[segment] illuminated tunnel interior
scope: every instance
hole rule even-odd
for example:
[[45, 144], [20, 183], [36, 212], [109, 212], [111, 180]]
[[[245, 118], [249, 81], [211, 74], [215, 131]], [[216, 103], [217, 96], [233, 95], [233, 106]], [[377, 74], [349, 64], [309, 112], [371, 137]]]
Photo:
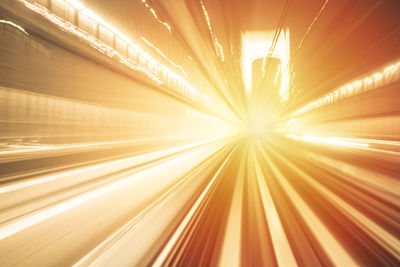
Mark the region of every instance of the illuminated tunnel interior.
[[400, 0], [20, 0], [0, 0], [0, 266], [282, 266], [400, 266]]

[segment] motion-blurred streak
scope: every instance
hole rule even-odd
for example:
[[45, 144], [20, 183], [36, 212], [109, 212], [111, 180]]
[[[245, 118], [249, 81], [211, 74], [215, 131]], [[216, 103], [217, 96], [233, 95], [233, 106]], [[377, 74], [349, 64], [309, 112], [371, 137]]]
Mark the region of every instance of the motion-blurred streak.
[[319, 191], [336, 206], [338, 206], [343, 213], [350, 218], [353, 223], [362, 229], [365, 233], [369, 235], [378, 243], [399, 260], [400, 260], [400, 244], [399, 240], [366, 216], [360, 212], [355, 208], [329, 190], [319, 183], [312, 177], [308, 175], [298, 167], [286, 160], [282, 156], [278, 156], [281, 160], [285, 160], [285, 165], [293, 169], [298, 175], [297, 177], [305, 180], [308, 185], [310, 185]]
[[301, 49], [303, 43], [309, 34], [313, 27], [317, 22], [318, 20], [321, 16], [329, 1], [330, 0], [325, 0], [325, 1], [315, 17], [307, 29], [303, 37], [300, 41], [298, 45], [297, 50]]
[[339, 266], [357, 266], [356, 262], [352, 258], [348, 253], [340, 244], [333, 235], [329, 231], [326, 227], [319, 219], [315, 214], [311, 208], [302, 198], [290, 184], [286, 179], [286, 178], [283, 174], [278, 168], [271, 160], [269, 156], [262, 150], [261, 152], [265, 158], [274, 175], [284, 189], [290, 197], [292, 202], [301, 215], [306, 224], [307, 225], [322, 248], [334, 265]]
[[394, 63], [387, 65], [383, 68], [376, 70], [365, 76], [354, 81], [348, 83], [340, 88], [333, 91], [310, 103], [293, 113], [292, 116], [293, 117], [314, 109], [322, 107], [322, 106], [335, 103], [335, 102], [345, 98], [357, 95], [370, 90], [378, 89], [386, 85], [397, 82], [400, 78], [400, 63], [397, 59]]
[[[398, 218], [398, 204], [397, 182], [391, 180], [397, 178], [378, 175], [371, 170], [364, 170], [360, 171], [358, 167], [352, 165], [356, 164], [357, 160], [352, 160], [352, 164], [341, 163], [338, 165], [331, 165], [337, 160], [333, 160], [329, 167], [325, 166], [326, 160], [320, 162], [319, 157], [300, 159], [302, 154], [302, 150], [295, 150], [295, 152], [290, 151], [283, 143], [279, 145], [280, 157], [273, 148], [271, 153], [275, 154], [282, 165], [293, 169], [297, 179], [307, 179], [307, 186], [311, 186], [308, 190], [303, 192], [311, 192], [311, 187], [315, 187], [315, 191], [322, 195], [334, 203], [332, 207], [339, 210], [331, 213], [338, 215], [339, 211], [345, 214], [340, 223], [345, 227], [349, 226], [348, 224], [356, 225], [356, 228], [361, 230], [364, 237], [369, 236], [375, 241], [369, 241], [367, 246], [362, 249], [370, 251], [380, 251], [382, 259], [375, 259], [372, 257], [368, 259], [363, 258], [362, 254], [355, 253], [355, 256], [365, 264], [364, 260], [369, 261], [383, 261], [390, 265], [398, 260], [399, 255], [397, 234], [393, 224]], [[330, 231], [337, 232], [337, 236], [342, 239], [343, 235], [339, 233], [340, 226], [336, 226]], [[351, 241], [343, 238], [344, 244]], [[368, 186], [368, 184], [373, 184], [379, 181], [377, 185]], [[352, 245], [357, 247], [361, 249], [359, 245]], [[296, 182], [297, 188], [300, 182]], [[342, 170], [342, 166], [347, 167]], [[345, 221], [345, 216], [349, 219]], [[317, 198], [322, 201], [321, 197]], [[301, 170], [300, 167], [307, 172]]]
[[[98, 186], [68, 198], [63, 201], [58, 201], [51, 205], [48, 204], [42, 208], [15, 219], [3, 222], [0, 228], [1, 237], [3, 241], [0, 243], [3, 251], [0, 262], [13, 261], [9, 252], [27, 248], [26, 246], [14, 241], [20, 240], [20, 235], [37, 235], [49, 234], [53, 235], [52, 239], [62, 232], [68, 233], [68, 228], [61, 225], [63, 220], [60, 221], [56, 218], [67, 216], [71, 219], [82, 212], [91, 210], [98, 214], [105, 208], [104, 205], [111, 209], [115, 204], [120, 203], [118, 208], [114, 208], [113, 214], [121, 219], [130, 214], [135, 209], [158, 198], [157, 196], [169, 189], [172, 185], [180, 180], [188, 172], [196, 166], [198, 159], [206, 159], [212, 155], [217, 150], [226, 144], [226, 140], [218, 143], [209, 144], [173, 157], [167, 160], [156, 163], [133, 174], [113, 175], [116, 177], [103, 185]], [[113, 221], [107, 222], [107, 220], [102, 222], [103, 226], [92, 230], [92, 234], [87, 234], [86, 238], [98, 238], [96, 234], [100, 228], [107, 231], [106, 229], [112, 230]], [[139, 188], [148, 189], [137, 195], [137, 201], [120, 202], [126, 197], [130, 195], [130, 192], [134, 187], [137, 191]], [[57, 221], [60, 223], [59, 227], [48, 233], [44, 233], [41, 225], [51, 225]], [[71, 251], [64, 250], [61, 254], [65, 255], [64, 261], [67, 262], [71, 260], [69, 257]], [[174, 171], [178, 166], [184, 166], [178, 173]], [[41, 257], [42, 253], [46, 253], [44, 248], [40, 253], [33, 257]], [[162, 174], [174, 172], [172, 176], [167, 177]], [[54, 262], [54, 258], [49, 258], [49, 262]], [[86, 226], [89, 231], [91, 223]], [[102, 217], [106, 217], [110, 214], [103, 214]], [[82, 224], [78, 231], [77, 234], [81, 231]], [[35, 238], [32, 242], [39, 242]], [[84, 238], [81, 243], [84, 247]], [[15, 263], [19, 260], [14, 257]], [[166, 177], [161, 180], [160, 177]], [[101, 207], [100, 210], [95, 207]], [[61, 245], [63, 242], [57, 242]], [[53, 249], [51, 246], [47, 249]], [[70, 247], [73, 250], [78, 249]]]
[[[231, 143], [201, 163], [168, 191], [120, 229], [80, 260], [73, 266], [85, 266], [89, 264], [94, 264], [100, 266], [107, 266], [110, 264], [117, 264], [144, 265], [148, 265], [153, 256], [148, 252], [153, 250], [153, 253], [159, 249], [164, 240], [168, 240], [169, 236], [169, 232], [173, 232], [176, 226], [180, 223], [179, 218], [182, 218], [195, 200], [196, 195], [202, 193], [203, 188], [207, 187], [209, 180], [223, 159], [231, 149]], [[135, 257], [132, 257], [132, 248], [135, 252]]]
[[[111, 58], [117, 58], [119, 62], [132, 69], [140, 71], [145, 74], [155, 82], [160, 85], [166, 83], [173, 90], [177, 90], [186, 97], [193, 99], [201, 104], [206, 106], [210, 104], [210, 100], [207, 95], [202, 94], [185, 80], [154, 59], [153, 57], [146, 53], [118, 30], [114, 27], [106, 22], [99, 16], [76, 0], [69, 2], [69, 0], [65, 0], [65, 4], [73, 7], [80, 16], [85, 16], [90, 20], [98, 25], [102, 25], [105, 30], [111, 31], [111, 34], [114, 35], [112, 44], [107, 44], [101, 40], [98, 32], [92, 34], [73, 24], [78, 21], [71, 22], [67, 20], [70, 18], [65, 18], [58, 16], [49, 10], [44, 6], [36, 2], [32, 3], [24, 0], [20, 0], [27, 8], [43, 16], [66, 32], [68, 32], [85, 41], [95, 49]], [[118, 51], [118, 48], [114, 49], [115, 38], [120, 38], [125, 43], [123, 51]], [[129, 48], [133, 49], [135, 54], [133, 61], [129, 56]], [[174, 80], [174, 85], [168, 84], [169, 80]], [[47, 0], [50, 2], [55, 0]]]
[[[204, 199], [210, 194], [210, 190], [215, 186], [215, 182], [219, 177], [220, 172], [224, 169], [227, 162], [228, 162], [236, 148], [236, 146], [225, 159], [203, 191], [191, 208], [182, 221], [179, 226], [168, 241], [165, 246], [160, 253], [153, 264], [155, 266], [160, 266], [166, 263], [163, 263], [168, 260], [168, 255], [175, 250], [174, 247], [176, 248], [176, 244], [180, 238], [183, 233], [191, 230], [187, 227], [189, 223], [193, 218], [198, 211], [199, 207], [203, 204]], [[170, 258], [173, 262], [173, 256], [172, 259]], [[179, 241], [182, 242], [182, 240]]]
[[[56, 180], [67, 178], [70, 176], [81, 175], [85, 175], [86, 179], [90, 176], [89, 173], [93, 171], [95, 172], [94, 178], [105, 174], [115, 172], [119, 169], [123, 169], [128, 167], [139, 166], [147, 162], [151, 162], [157, 159], [161, 159], [167, 156], [167, 155], [171, 155], [197, 147], [206, 143], [198, 143], [196, 144], [186, 145], [184, 146], [153, 152], [132, 157], [100, 164], [94, 165], [89, 167], [81, 168], [74, 170], [59, 173], [59, 174], [41, 177], [38, 177], [34, 179], [23, 182], [19, 182], [11, 184], [12, 185], [6, 184], [0, 187], [0, 194], [8, 193], [17, 190], [32, 186], [51, 182], [55, 181], [60, 182]], [[82, 183], [82, 178], [78, 180]], [[117, 169], [113, 169], [113, 167], [117, 167]], [[69, 182], [72, 179], [68, 178]], [[100, 171], [101, 173], [97, 172]]]
[[241, 157], [241, 161], [238, 168], [236, 178], [234, 184], [234, 189], [232, 197], [231, 204], [229, 208], [229, 214], [227, 220], [226, 227], [223, 240], [221, 246], [221, 254], [218, 262], [219, 266], [239, 266], [241, 261], [241, 228], [242, 222], [241, 222], [243, 206], [242, 200], [243, 198], [243, 189], [245, 173], [246, 166], [245, 165], [245, 160], [246, 154], [244, 153]]
[[300, 136], [289, 134], [287, 134], [286, 137], [306, 142], [317, 143], [325, 145], [341, 146], [356, 147], [369, 147], [369, 144], [364, 142], [360, 139], [355, 140], [350, 138], [340, 138], [332, 136], [333, 137], [306, 136]]
[[164, 59], [170, 64], [174, 67], [178, 69], [186, 78], [188, 78], [187, 74], [183, 68], [182, 66], [178, 65], [175, 63], [169, 58], [159, 49], [153, 44], [145, 38], [143, 37], [139, 38], [144, 41], [147, 45], [151, 47]]
[[[172, 0], [168, 1], [144, 0], [109, 1], [85, 0], [2, 0], [0, 8], [0, 266], [284, 266], [400, 266], [400, 256], [400, 39], [395, 34], [400, 28], [400, 2], [388, 0], [372, 1], [350, 1]], [[143, 42], [154, 55], [145, 52], [135, 41]]]
[[8, 147], [13, 148], [23, 148], [16, 150], [10, 150], [0, 151], [0, 157], [7, 156], [14, 154], [23, 154], [32, 152], [36, 152], [40, 151], [40, 152], [52, 150], [72, 150], [81, 149], [96, 148], [100, 148], [103, 146], [107, 147], [111, 146], [120, 145], [125, 145], [133, 143], [142, 142], [147, 139], [137, 140], [139, 139], [131, 139], [133, 140], [115, 141], [106, 142], [92, 143], [84, 143], [60, 145], [32, 145], [28, 146], [28, 145], [23, 146], [21, 145], [8, 145]]
[[320, 166], [326, 169], [329, 173], [334, 173], [350, 183], [351, 185], [361, 187], [365, 191], [375, 195], [380, 198], [388, 202], [398, 206], [396, 202], [400, 196], [399, 194], [400, 190], [400, 182], [393, 177], [376, 172], [376, 171], [364, 169], [352, 164], [336, 159], [327, 157], [320, 154], [317, 154], [310, 152], [305, 155], [311, 161], [313, 161]]
[[156, 20], [156, 21], [162, 25], [167, 29], [170, 34], [172, 29], [171, 26], [169, 24], [161, 20], [160, 19], [155, 10], [150, 6], [148, 1], [146, 0], [141, 0], [141, 1], [149, 10], [152, 15]]
[[[264, 208], [269, 227], [269, 230], [274, 247], [275, 253], [277, 258], [277, 262], [279, 266], [297, 266], [296, 260], [291, 249], [290, 245], [281, 222], [275, 205], [273, 201], [272, 197], [265, 179], [267, 179], [263, 173], [263, 170], [259, 161], [255, 153], [256, 160], [254, 162], [255, 173], [258, 182], [258, 186], [263, 203]], [[261, 144], [257, 143], [257, 149], [260, 149], [259, 145]]]
[[69, 170], [61, 171], [48, 175], [36, 175], [34, 179], [30, 178], [19, 181], [8, 183], [0, 187], [0, 197], [1, 203], [0, 221], [8, 221], [42, 208], [51, 203], [55, 203], [84, 193], [89, 190], [111, 183], [117, 177], [121, 177], [137, 173], [141, 170], [160, 164], [167, 159], [171, 160], [181, 154], [187, 153], [194, 149], [198, 149], [207, 144], [203, 143], [183, 146], [172, 148], [108, 162], [90, 165], [86, 167], [81, 167]]
[[217, 37], [214, 31], [212, 26], [211, 21], [206, 8], [203, 2], [203, 0], [200, 0], [201, 7], [207, 24], [209, 32], [213, 41], [213, 44], [215, 48], [217, 56], [222, 62], [225, 61], [224, 51], [222, 46], [219, 42]]

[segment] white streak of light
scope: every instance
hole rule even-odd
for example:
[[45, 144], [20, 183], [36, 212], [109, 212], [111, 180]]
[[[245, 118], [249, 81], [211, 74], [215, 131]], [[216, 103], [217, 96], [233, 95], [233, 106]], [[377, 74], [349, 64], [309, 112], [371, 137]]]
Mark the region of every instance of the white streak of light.
[[157, 14], [153, 8], [147, 3], [147, 0], [141, 0], [142, 3], [144, 3], [144, 5], [148, 8], [150, 12], [157, 21], [159, 23], [166, 27], [169, 33], [171, 34], [171, 26], [167, 23], [160, 20]]
[[99, 146], [109, 145], [122, 144], [135, 143], [148, 140], [149, 139], [133, 139], [135, 140], [114, 141], [110, 142], [90, 143], [79, 144], [61, 145], [52, 145], [54, 146], [46, 145], [33, 145], [29, 146], [25, 145], [8, 145], [8, 147], [27, 148], [27, 149], [12, 150], [0, 151], [0, 155], [4, 155], [8, 156], [10, 154], [22, 153], [35, 151], [58, 150], [66, 149], [83, 148], [88, 148], [93, 147], [95, 148]]
[[186, 78], [188, 77], [186, 72], [184, 71], [183, 67], [175, 63], [169, 58], [159, 49], [145, 38], [143, 37], [141, 37], [141, 41], [142, 40], [148, 45], [154, 49], [158, 54], [173, 66], [178, 69], [183, 73]]
[[224, 55], [224, 51], [222, 46], [219, 42], [212, 28], [210, 19], [207, 11], [202, 0], [200, 0], [201, 5], [203, 12], [204, 15], [206, 19], [210, 34], [214, 42], [215, 47], [217, 52], [218, 57], [223, 61], [225, 60]]
[[335, 90], [306, 105], [299, 109], [290, 116], [293, 117], [302, 113], [321, 107], [325, 105], [331, 104], [342, 99], [349, 97], [371, 90], [379, 88], [385, 85], [393, 83], [400, 79], [399, 71], [400, 73], [400, 60], [390, 65], [386, 66], [379, 71], [378, 71], [346, 84]]
[[[186, 97], [196, 100], [200, 100], [202, 104], [211, 105], [212, 103], [208, 96], [201, 93], [182, 77], [176, 74], [168, 68], [157, 61], [151, 56], [146, 53], [116, 28], [106, 22], [99, 16], [95, 13], [87, 8], [77, 0], [72, 1], [70, 4], [72, 8], [84, 8], [79, 10], [80, 14], [84, 14], [90, 19], [110, 30], [114, 35], [126, 42], [127, 46], [133, 49], [143, 57], [147, 59], [149, 63], [143, 64], [136, 62], [127, 56], [124, 55], [102, 41], [67, 20], [52, 13], [45, 7], [37, 3], [32, 4], [25, 0], [18, 0], [21, 2], [28, 8], [44, 17], [65, 31], [68, 32], [85, 41], [92, 47], [101, 53], [111, 58], [115, 58], [121, 63], [131, 69], [143, 72], [148, 77], [159, 85], [165, 84], [163, 82], [157, 73], [160, 69], [166, 72], [168, 76], [168, 82], [171, 78], [174, 84], [183, 87], [179, 89], [173, 87], [172, 89], [177, 90]], [[155, 67], [149, 67], [150, 63]]]
[[201, 204], [203, 200], [206, 196], [217, 179], [220, 173], [227, 163], [231, 157], [237, 146], [236, 146], [226, 158], [216, 173], [203, 191], [190, 210], [186, 215], [182, 222], [174, 233], [157, 258], [153, 265], [154, 266], [163, 266], [165, 259], [183, 232], [198, 208]]
[[315, 24], [321, 15], [325, 8], [329, 0], [326, 0], [325, 2], [314, 19], [310, 25], [309, 26], [305, 34], [302, 39], [299, 43], [298, 48], [299, 50], [302, 46], [304, 41], [307, 37], [312, 28]]
[[18, 29], [24, 33], [29, 36], [29, 35], [22, 27], [18, 25], [13, 22], [5, 20], [0, 19], [0, 23], [7, 24], [12, 26]]
[[268, 221], [269, 230], [275, 252], [277, 258], [278, 266], [298, 266], [292, 250], [282, 225], [277, 211], [267, 184], [260, 165], [258, 160], [255, 160], [255, 169], [261, 196], [265, 212], [266, 217]]
[[352, 141], [352, 139], [343, 138], [331, 136], [332, 137], [311, 136], [305, 135], [301, 136], [293, 134], [286, 134], [285, 136], [292, 139], [296, 140], [300, 140], [306, 142], [322, 144], [337, 146], [356, 147], [369, 147], [369, 144], [361, 142]]
[[264, 150], [261, 151], [268, 163], [272, 171], [276, 178], [292, 201], [296, 208], [300, 213], [307, 225], [310, 230], [328, 256], [332, 262], [334, 266], [345, 266], [349, 267], [358, 265], [351, 257], [343, 247], [335, 238], [332, 234], [320, 220], [306, 202], [302, 198], [286, 179], [287, 178], [283, 175]]
[[[140, 172], [94, 190], [83, 194], [58, 204], [23, 217], [15, 221], [10, 222], [0, 226], [0, 240], [7, 238], [19, 232], [55, 216], [79, 206], [91, 200], [110, 192], [127, 186], [132, 182], [137, 181], [140, 179], [145, 179], [146, 175], [152, 174], [148, 172]], [[189, 159], [205, 149], [205, 148], [199, 149], [201, 150], [192, 151], [173, 159], [171, 159], [147, 170], [156, 170], [162, 166], [177, 164], [182, 164], [180, 161]]]
[[128, 166], [137, 165], [142, 163], [147, 162], [155, 158], [159, 158], [164, 156], [188, 149], [193, 148], [200, 145], [208, 143], [208, 142], [201, 142], [177, 147], [149, 153], [118, 160], [78, 169], [70, 171], [62, 172], [58, 174], [46, 176], [26, 181], [0, 187], [0, 194], [8, 193], [13, 191], [22, 189], [27, 187], [50, 182], [63, 178], [74, 175], [82, 174], [91, 171], [98, 170], [110, 167], [117, 166], [121, 166], [121, 164], [128, 164]]
[[242, 226], [241, 221], [242, 217], [243, 187], [244, 178], [245, 166], [242, 161], [239, 167], [238, 173], [233, 194], [228, 218], [222, 247], [222, 251], [219, 260], [218, 266], [222, 267], [225, 266], [240, 266], [240, 258], [241, 250], [240, 246], [241, 242], [241, 230]]
[[[51, 13], [48, 9], [36, 3], [32, 4], [24, 0], [19, 0], [28, 8], [33, 11], [41, 15], [62, 29], [88, 42], [90, 46], [91, 46], [101, 53], [106, 55], [111, 58], [115, 57], [123, 64], [132, 69], [143, 72], [147, 76], [159, 85], [164, 83], [151, 71], [142, 66], [136, 64], [130, 59], [124, 56], [120, 53], [108, 45], [88, 33], [77, 27], [73, 24], [56, 15]], [[84, 14], [92, 16], [91, 18], [94, 19], [95, 14], [84, 9]], [[95, 21], [99, 22], [99, 18]]]
[[[284, 161], [287, 166], [289, 166], [297, 172], [298, 176], [304, 180], [310, 185], [325, 196], [337, 206], [349, 217], [362, 229], [369, 235], [389, 251], [400, 261], [400, 241], [394, 236], [388, 232], [355, 208], [339, 197], [331, 191], [303, 171], [292, 163], [278, 154], [279, 153], [274, 152], [280, 159]], [[341, 264], [337, 266], [349, 266]], [[300, 205], [302, 204], [297, 202], [299, 201], [294, 201]], [[287, 181], [284, 182], [289, 184]]]

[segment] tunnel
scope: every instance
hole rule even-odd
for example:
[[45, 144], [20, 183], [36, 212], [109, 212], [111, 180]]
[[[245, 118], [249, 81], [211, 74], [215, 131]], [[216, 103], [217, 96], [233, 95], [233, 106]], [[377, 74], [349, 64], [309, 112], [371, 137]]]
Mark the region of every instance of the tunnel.
[[400, 2], [395, 0], [37, 0], [0, 0], [0, 266], [220, 266], [224, 267], [293, 266], [400, 266]]

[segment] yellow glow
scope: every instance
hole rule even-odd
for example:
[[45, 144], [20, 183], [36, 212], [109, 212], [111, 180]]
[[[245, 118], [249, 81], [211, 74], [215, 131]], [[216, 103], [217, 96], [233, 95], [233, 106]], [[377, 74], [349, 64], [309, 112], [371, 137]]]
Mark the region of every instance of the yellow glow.
[[270, 126], [270, 121], [266, 118], [264, 113], [260, 112], [256, 112], [253, 114], [251, 114], [245, 126], [244, 131], [251, 136], [256, 137], [262, 137], [266, 135], [268, 131], [271, 131]]
[[285, 29], [279, 36], [275, 49], [270, 56], [268, 54], [272, 44], [274, 31], [255, 31], [245, 32], [242, 36], [242, 69], [243, 77], [247, 96], [251, 95], [252, 74], [253, 72], [252, 67], [253, 61], [260, 58], [271, 57], [279, 59], [281, 63], [280, 70], [285, 72], [281, 73], [281, 87], [279, 93], [282, 101], [287, 101], [289, 96], [288, 94], [290, 77], [289, 79], [289, 71], [287, 66], [290, 59], [290, 40], [289, 29]]
[[[400, 261], [399, 217], [400, 179], [397, 178], [400, 163], [400, 57], [370, 70], [354, 80], [342, 79], [360, 72], [360, 64], [375, 66], [395, 54], [400, 39], [395, 38], [396, 25], [379, 20], [371, 31], [369, 23], [345, 20], [331, 33], [331, 14], [342, 8], [342, 2], [322, 0], [310, 4], [292, 3], [290, 1], [269, 5], [268, 1], [130, 0], [126, 3], [103, 1], [91, 6], [88, 0], [19, 0], [12, 5], [0, 4], [3, 16], [22, 25], [0, 19], [0, 266], [395, 266]], [[127, 23], [134, 28], [126, 29], [126, 36], [103, 18], [111, 18], [115, 24]], [[385, 19], [380, 13], [370, 13], [365, 5], [365, 17]], [[360, 10], [345, 10], [349, 18], [357, 18]], [[371, 12], [383, 12], [371, 4]], [[364, 41], [356, 44], [352, 41], [359, 37]], [[327, 88], [331, 84], [341, 85], [338, 88]], [[172, 27], [159, 19], [168, 19]]]

